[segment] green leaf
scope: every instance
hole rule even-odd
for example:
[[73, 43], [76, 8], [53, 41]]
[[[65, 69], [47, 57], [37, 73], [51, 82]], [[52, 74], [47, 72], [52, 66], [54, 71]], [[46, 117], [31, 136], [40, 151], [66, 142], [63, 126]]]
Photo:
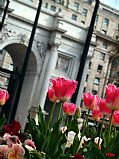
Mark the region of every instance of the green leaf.
[[43, 112], [42, 114], [42, 110], [40, 106], [39, 105], [38, 114], [38, 121], [39, 127], [42, 133], [45, 134], [47, 129], [47, 125]]
[[68, 120], [68, 122], [66, 126], [67, 126], [69, 132], [70, 131], [74, 131], [77, 135], [79, 132], [77, 120], [75, 117], [73, 120]]

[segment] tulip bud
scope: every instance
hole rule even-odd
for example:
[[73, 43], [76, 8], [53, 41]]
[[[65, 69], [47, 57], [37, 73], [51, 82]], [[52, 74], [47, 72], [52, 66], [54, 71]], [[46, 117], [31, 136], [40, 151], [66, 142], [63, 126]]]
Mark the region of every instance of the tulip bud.
[[81, 114], [81, 110], [80, 107], [77, 107], [75, 112], [75, 116], [78, 118], [79, 118]]

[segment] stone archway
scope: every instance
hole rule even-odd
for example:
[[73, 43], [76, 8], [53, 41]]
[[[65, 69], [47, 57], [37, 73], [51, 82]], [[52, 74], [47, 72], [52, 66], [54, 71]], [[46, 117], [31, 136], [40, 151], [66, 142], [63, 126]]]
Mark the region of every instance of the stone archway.
[[[41, 61], [41, 57], [39, 53], [35, 43], [34, 42], [30, 56], [29, 62], [23, 85], [22, 92], [20, 96], [20, 98], [17, 110], [16, 117], [17, 115], [21, 116], [20, 121], [22, 128], [24, 128], [27, 118], [29, 108], [37, 103], [37, 102], [33, 100], [35, 95], [35, 93], [37, 90], [37, 86], [39, 82], [40, 77], [41, 67], [42, 62]], [[13, 61], [13, 65], [16, 67], [17, 67], [19, 74], [21, 71], [22, 67], [26, 51], [28, 42], [26, 40], [25, 42], [21, 41], [21, 38], [11, 38], [11, 37], [1, 43], [2, 48], [0, 49], [5, 49], [10, 55]]]

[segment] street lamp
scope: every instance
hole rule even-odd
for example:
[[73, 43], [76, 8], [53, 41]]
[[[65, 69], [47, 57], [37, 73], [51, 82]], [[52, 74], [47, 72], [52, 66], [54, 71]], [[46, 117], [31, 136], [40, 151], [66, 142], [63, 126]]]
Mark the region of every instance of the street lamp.
[[82, 55], [79, 68], [78, 71], [77, 77], [76, 79], [78, 82], [77, 88], [75, 92], [72, 97], [71, 102], [76, 103], [77, 98], [81, 82], [83, 74], [86, 61], [88, 53], [89, 48], [91, 41], [91, 39], [94, 28], [95, 21], [96, 17], [100, 2], [99, 0], [96, 0], [96, 2], [93, 13], [90, 24], [86, 39]]
[[20, 79], [16, 95], [15, 101], [13, 107], [13, 109], [10, 119], [11, 122], [15, 117], [15, 115], [17, 110], [18, 104], [20, 97], [21, 92], [24, 80], [27, 68], [30, 56], [31, 51], [34, 38], [36, 30], [36, 28], [37, 26], [40, 13], [42, 4], [42, 0], [39, 0], [39, 2], [36, 15], [32, 30], [28, 46], [26, 52], [23, 65], [20, 77]]
[[7, 0], [6, 6], [5, 7], [4, 12], [0, 26], [0, 32], [2, 30], [4, 23], [7, 12], [10, 1], [11, 0]]

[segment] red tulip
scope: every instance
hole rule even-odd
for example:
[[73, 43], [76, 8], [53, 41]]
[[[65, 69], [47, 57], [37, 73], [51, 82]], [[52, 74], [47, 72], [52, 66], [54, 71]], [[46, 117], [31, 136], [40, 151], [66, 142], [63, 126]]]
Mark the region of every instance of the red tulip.
[[92, 117], [95, 121], [99, 121], [102, 116], [102, 115], [99, 109], [97, 108], [95, 109], [93, 109], [92, 113]]
[[99, 103], [99, 97], [96, 95], [94, 95], [90, 92], [86, 93], [84, 95], [84, 103], [87, 109], [91, 110], [95, 109], [93, 108], [96, 107]]
[[118, 89], [115, 85], [111, 84], [108, 84], [106, 88], [106, 102], [108, 107], [112, 110], [119, 110], [119, 87]]
[[57, 99], [57, 97], [55, 95], [55, 91], [52, 87], [48, 89], [48, 95], [49, 99], [51, 102], [55, 102]]
[[113, 111], [107, 107], [106, 103], [106, 99], [100, 99], [100, 103], [99, 106], [100, 110], [103, 115], [107, 115], [111, 113]]
[[114, 112], [112, 119], [112, 124], [115, 124], [113, 125], [118, 124], [119, 124], [119, 110], [118, 110]]
[[20, 123], [18, 121], [14, 120], [11, 124], [5, 125], [4, 128], [5, 133], [8, 133], [12, 135], [18, 135], [18, 134], [21, 129]]
[[70, 99], [75, 91], [76, 87], [78, 82], [74, 80], [69, 80], [62, 78], [64, 77], [59, 77], [55, 79], [53, 79], [51, 80], [52, 84], [53, 84], [52, 89], [54, 89], [55, 93], [55, 97], [56, 96], [58, 100], [62, 101], [66, 101]]
[[0, 104], [1, 106], [5, 104], [5, 103], [9, 97], [8, 91], [4, 90], [5, 89], [0, 89]]
[[78, 153], [74, 155], [73, 159], [84, 159], [84, 157], [79, 153]]
[[63, 105], [63, 110], [66, 115], [74, 115], [74, 114], [76, 110], [76, 105], [72, 103], [70, 103], [64, 102]]

